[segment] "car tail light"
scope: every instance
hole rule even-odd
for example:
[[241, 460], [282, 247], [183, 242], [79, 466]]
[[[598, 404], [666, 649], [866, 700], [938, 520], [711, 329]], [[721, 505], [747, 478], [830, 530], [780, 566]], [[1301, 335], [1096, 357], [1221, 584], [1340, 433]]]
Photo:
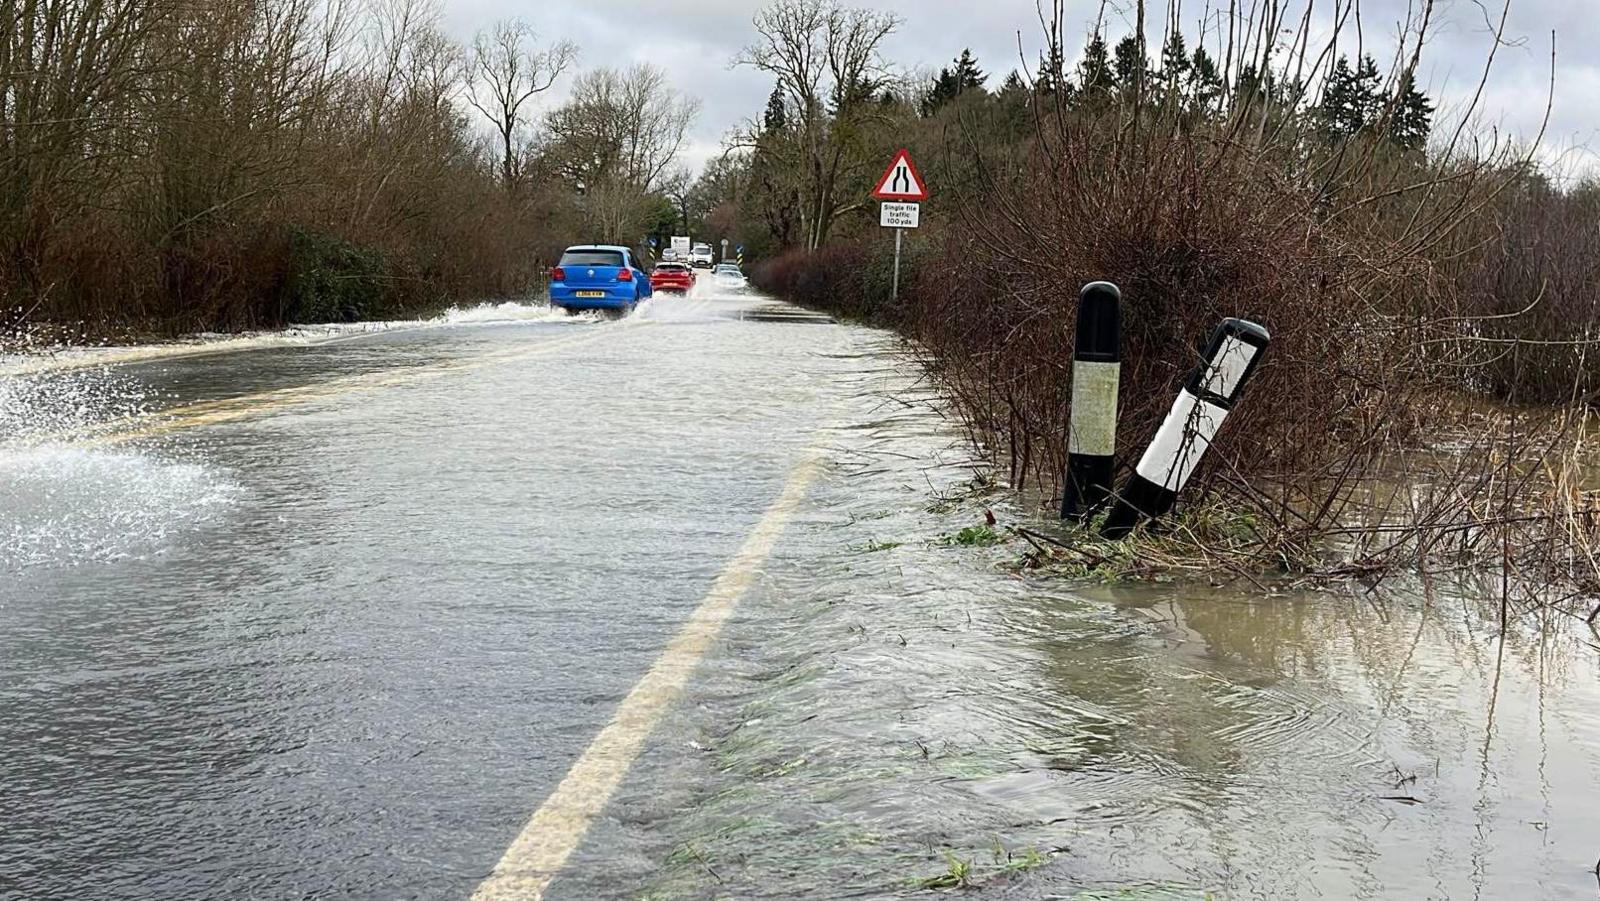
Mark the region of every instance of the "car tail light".
[[622, 282], [631, 282], [633, 279], [632, 270], [625, 267], [620, 269], [617, 275], [617, 281]]
[[565, 277], [564, 269], [559, 266], [552, 268], [550, 273], [552, 281], [564, 281]]

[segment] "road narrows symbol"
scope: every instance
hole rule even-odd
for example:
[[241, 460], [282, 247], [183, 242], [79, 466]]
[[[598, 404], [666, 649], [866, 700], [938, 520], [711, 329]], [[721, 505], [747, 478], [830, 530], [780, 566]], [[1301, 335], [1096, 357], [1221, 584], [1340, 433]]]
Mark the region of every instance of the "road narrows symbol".
[[879, 180], [872, 196], [880, 200], [919, 202], [927, 199], [926, 183], [918, 171], [907, 150], [902, 149], [897, 152]]

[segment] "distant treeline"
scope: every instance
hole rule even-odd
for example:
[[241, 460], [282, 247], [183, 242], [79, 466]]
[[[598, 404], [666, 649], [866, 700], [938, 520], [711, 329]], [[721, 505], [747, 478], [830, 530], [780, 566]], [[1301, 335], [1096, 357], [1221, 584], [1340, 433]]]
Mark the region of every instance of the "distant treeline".
[[[543, 266], [568, 240], [633, 237], [648, 217], [672, 214], [660, 190], [697, 110], [654, 69], [576, 71], [577, 47], [540, 41], [525, 23], [501, 22], [464, 47], [446, 37], [428, 0], [112, 0], [0, 0], [0, 325], [17, 320], [165, 332], [396, 315], [460, 297], [522, 293], [537, 283]], [[539, 96], [559, 78], [576, 78], [575, 100], [555, 111], [539, 107]]]

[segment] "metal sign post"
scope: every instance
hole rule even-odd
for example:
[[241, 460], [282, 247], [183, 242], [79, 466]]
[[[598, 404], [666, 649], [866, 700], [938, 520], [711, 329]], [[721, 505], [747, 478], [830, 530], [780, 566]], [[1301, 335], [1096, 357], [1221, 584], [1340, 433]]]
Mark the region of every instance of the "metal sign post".
[[918, 228], [920, 223], [920, 202], [927, 199], [926, 185], [906, 150], [901, 149], [896, 154], [873, 191], [873, 196], [883, 202], [880, 208], [880, 226], [895, 229], [895, 251], [891, 298], [897, 300], [904, 231], [908, 228]]
[[895, 228], [895, 247], [894, 266], [892, 280], [891, 300], [897, 300], [901, 258], [902, 243], [904, 228]]
[[920, 206], [916, 203], [886, 201], [880, 205], [880, 226], [895, 229], [895, 257], [892, 287], [892, 299], [897, 299], [903, 239], [905, 229], [920, 227]]

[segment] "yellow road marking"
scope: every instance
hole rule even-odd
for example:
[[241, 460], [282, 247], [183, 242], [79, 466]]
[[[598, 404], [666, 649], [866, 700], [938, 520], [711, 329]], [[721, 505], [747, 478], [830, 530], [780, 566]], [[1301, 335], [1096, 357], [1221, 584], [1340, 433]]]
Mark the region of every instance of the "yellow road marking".
[[[398, 370], [342, 377], [311, 385], [260, 392], [233, 398], [195, 403], [141, 416], [111, 421], [73, 442], [81, 446], [110, 446], [197, 427], [243, 420], [268, 411], [363, 390], [412, 384], [455, 373], [471, 371], [493, 365], [541, 356], [613, 336], [619, 329], [651, 324], [652, 320], [630, 320], [580, 335], [542, 341], [530, 347], [508, 349], [465, 360], [456, 360]], [[149, 423], [136, 428], [126, 428], [141, 422]]]
[[712, 586], [705, 598], [652, 666], [623, 700], [613, 717], [581, 755], [552, 794], [541, 805], [472, 896], [474, 901], [538, 900], [567, 861], [631, 767], [648, 736], [677, 699], [739, 601], [760, 576], [760, 568], [803, 499], [820, 466], [819, 454], [813, 450], [792, 470], [779, 497], [770, 506]]

